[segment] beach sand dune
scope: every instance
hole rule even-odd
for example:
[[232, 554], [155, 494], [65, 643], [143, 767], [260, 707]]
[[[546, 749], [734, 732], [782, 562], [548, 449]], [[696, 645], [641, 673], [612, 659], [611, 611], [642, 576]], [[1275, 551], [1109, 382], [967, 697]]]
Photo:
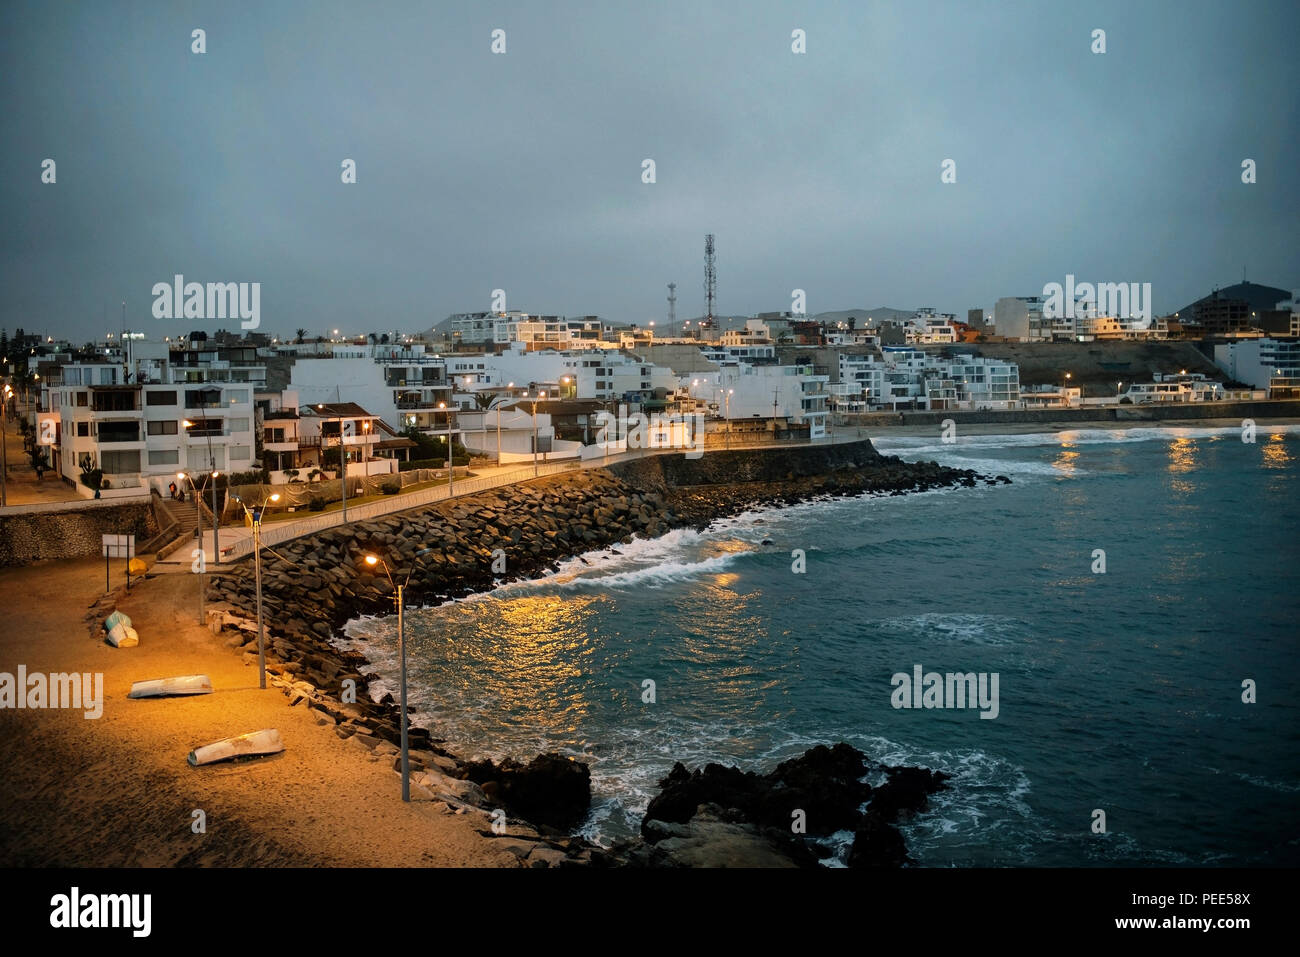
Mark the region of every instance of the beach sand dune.
[[[0, 672], [103, 672], [103, 717], [87, 720], [81, 710], [0, 710], [0, 864], [10, 866], [520, 866], [515, 856], [478, 834], [485, 821], [473, 813], [457, 815], [426, 799], [403, 805], [391, 762], [337, 737], [331, 725], [303, 705], [292, 707], [278, 689], [258, 690], [258, 675], [197, 620], [197, 581], [187, 573], [166, 574], [140, 582], [117, 606], [132, 618], [141, 638], [138, 648], [115, 649], [90, 634], [83, 620], [87, 608], [104, 592], [103, 562], [87, 560], [50, 563], [0, 571]], [[281, 755], [239, 763], [192, 768], [185, 759], [193, 747], [261, 728], [278, 728], [287, 748]], [[217, 692], [187, 698], [128, 700], [133, 681], [191, 673], [209, 674]], [[207, 833], [193, 832], [196, 809], [205, 812]], [[114, 562], [115, 581], [121, 581], [120, 562]]]

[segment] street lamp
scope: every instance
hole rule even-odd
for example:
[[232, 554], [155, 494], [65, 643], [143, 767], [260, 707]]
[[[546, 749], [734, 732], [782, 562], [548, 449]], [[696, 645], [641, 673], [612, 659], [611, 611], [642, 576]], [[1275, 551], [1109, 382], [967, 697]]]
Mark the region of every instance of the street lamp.
[[7, 430], [8, 408], [9, 401], [13, 395], [13, 389], [6, 383], [3, 389], [3, 415], [0, 419], [0, 506], [7, 505]]
[[278, 502], [281, 496], [277, 492], [251, 511], [241, 500], [236, 498], [252, 523], [254, 535], [255, 581], [258, 633], [259, 684], [260, 689], [266, 689], [266, 676], [264, 646], [264, 630], [261, 579], [260, 528], [263, 514], [270, 503]]
[[189, 481], [195, 503], [196, 515], [197, 542], [199, 553], [199, 606], [198, 621], [200, 625], [204, 624], [205, 578], [205, 563], [202, 552], [201, 495], [192, 478], [187, 472], [182, 471], [177, 473], [177, 478]]
[[[386, 561], [372, 553], [367, 553], [364, 557], [365, 563], [370, 566], [382, 565], [390, 584], [394, 589], [398, 615], [400, 670], [400, 744], [401, 754], [402, 800], [409, 803], [410, 798], [409, 743], [408, 744], [406, 650], [404, 628], [404, 590], [414, 570], [415, 564], [408, 572], [406, 578], [401, 585], [396, 585]], [[426, 548], [415, 553], [417, 559], [430, 552], [432, 548]]]
[[[346, 462], [346, 452], [343, 431], [343, 417], [329, 417], [323, 421], [337, 421], [339, 425], [339, 439], [342, 513], [342, 520], [345, 524], [347, 520], [346, 511], [346, 487], [347, 483]], [[323, 411], [325, 407], [323, 403], [317, 405], [318, 410]]]
[[[217, 497], [216, 480], [220, 474], [215, 467], [215, 460], [211, 445], [210, 428], [204, 428], [207, 439], [212, 482], [212, 503], [211, 507], [213, 516], [213, 535], [214, 565], [219, 565], [219, 541], [218, 536], [219, 521], [217, 513]], [[194, 421], [186, 419], [182, 423], [187, 430], [197, 425]]]
[[536, 414], [538, 401], [545, 399], [546, 395], [545, 391], [540, 391], [537, 397], [531, 399], [533, 424], [534, 428], [533, 456], [535, 477], [539, 474], [537, 454], [538, 454], [538, 428]]
[[[498, 400], [497, 410], [497, 444], [498, 448], [497, 465], [499, 468], [502, 464], [501, 457], [502, 453], [501, 438], [501, 404]], [[507, 389], [513, 389], [514, 383], [509, 381]]]
[[[726, 442], [726, 446], [729, 450], [731, 430], [731, 422], [729, 409], [731, 396], [734, 394], [734, 389], [728, 389], [725, 394], [726, 416], [727, 421]], [[775, 430], [775, 418], [773, 425]]]
[[450, 411], [447, 411], [447, 406], [445, 402], [439, 402], [439, 409], [446, 411], [447, 425], [447, 454], [449, 497], [452, 495], [454, 476], [454, 467], [452, 455], [451, 420]]

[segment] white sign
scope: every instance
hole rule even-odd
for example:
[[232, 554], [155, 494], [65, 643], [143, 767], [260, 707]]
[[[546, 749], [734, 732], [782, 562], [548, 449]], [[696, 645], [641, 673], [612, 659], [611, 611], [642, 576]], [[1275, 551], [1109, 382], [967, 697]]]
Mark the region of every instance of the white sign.
[[38, 420], [38, 435], [37, 444], [43, 446], [52, 446], [56, 444], [57, 427], [60, 419], [57, 415], [50, 415], [42, 414]]
[[102, 552], [105, 557], [110, 557], [128, 558], [133, 557], [135, 545], [135, 535], [104, 534], [102, 538]]

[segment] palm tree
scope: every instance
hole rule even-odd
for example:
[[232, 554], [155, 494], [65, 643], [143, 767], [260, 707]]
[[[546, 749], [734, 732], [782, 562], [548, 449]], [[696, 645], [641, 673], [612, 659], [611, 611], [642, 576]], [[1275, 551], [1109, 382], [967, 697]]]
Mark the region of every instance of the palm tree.
[[296, 344], [302, 344], [304, 341], [306, 333], [306, 330], [302, 328], [298, 328], [296, 331]]

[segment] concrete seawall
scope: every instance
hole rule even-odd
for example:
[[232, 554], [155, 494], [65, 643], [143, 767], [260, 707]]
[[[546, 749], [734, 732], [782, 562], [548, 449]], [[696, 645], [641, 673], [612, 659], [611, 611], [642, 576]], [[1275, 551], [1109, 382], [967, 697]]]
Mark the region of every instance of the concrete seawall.
[[101, 555], [101, 534], [134, 534], [138, 546], [159, 532], [150, 502], [146, 501], [122, 504], [98, 504], [74, 507], [57, 511], [10, 512], [0, 516], [0, 567], [26, 564], [42, 560], [80, 558]]

